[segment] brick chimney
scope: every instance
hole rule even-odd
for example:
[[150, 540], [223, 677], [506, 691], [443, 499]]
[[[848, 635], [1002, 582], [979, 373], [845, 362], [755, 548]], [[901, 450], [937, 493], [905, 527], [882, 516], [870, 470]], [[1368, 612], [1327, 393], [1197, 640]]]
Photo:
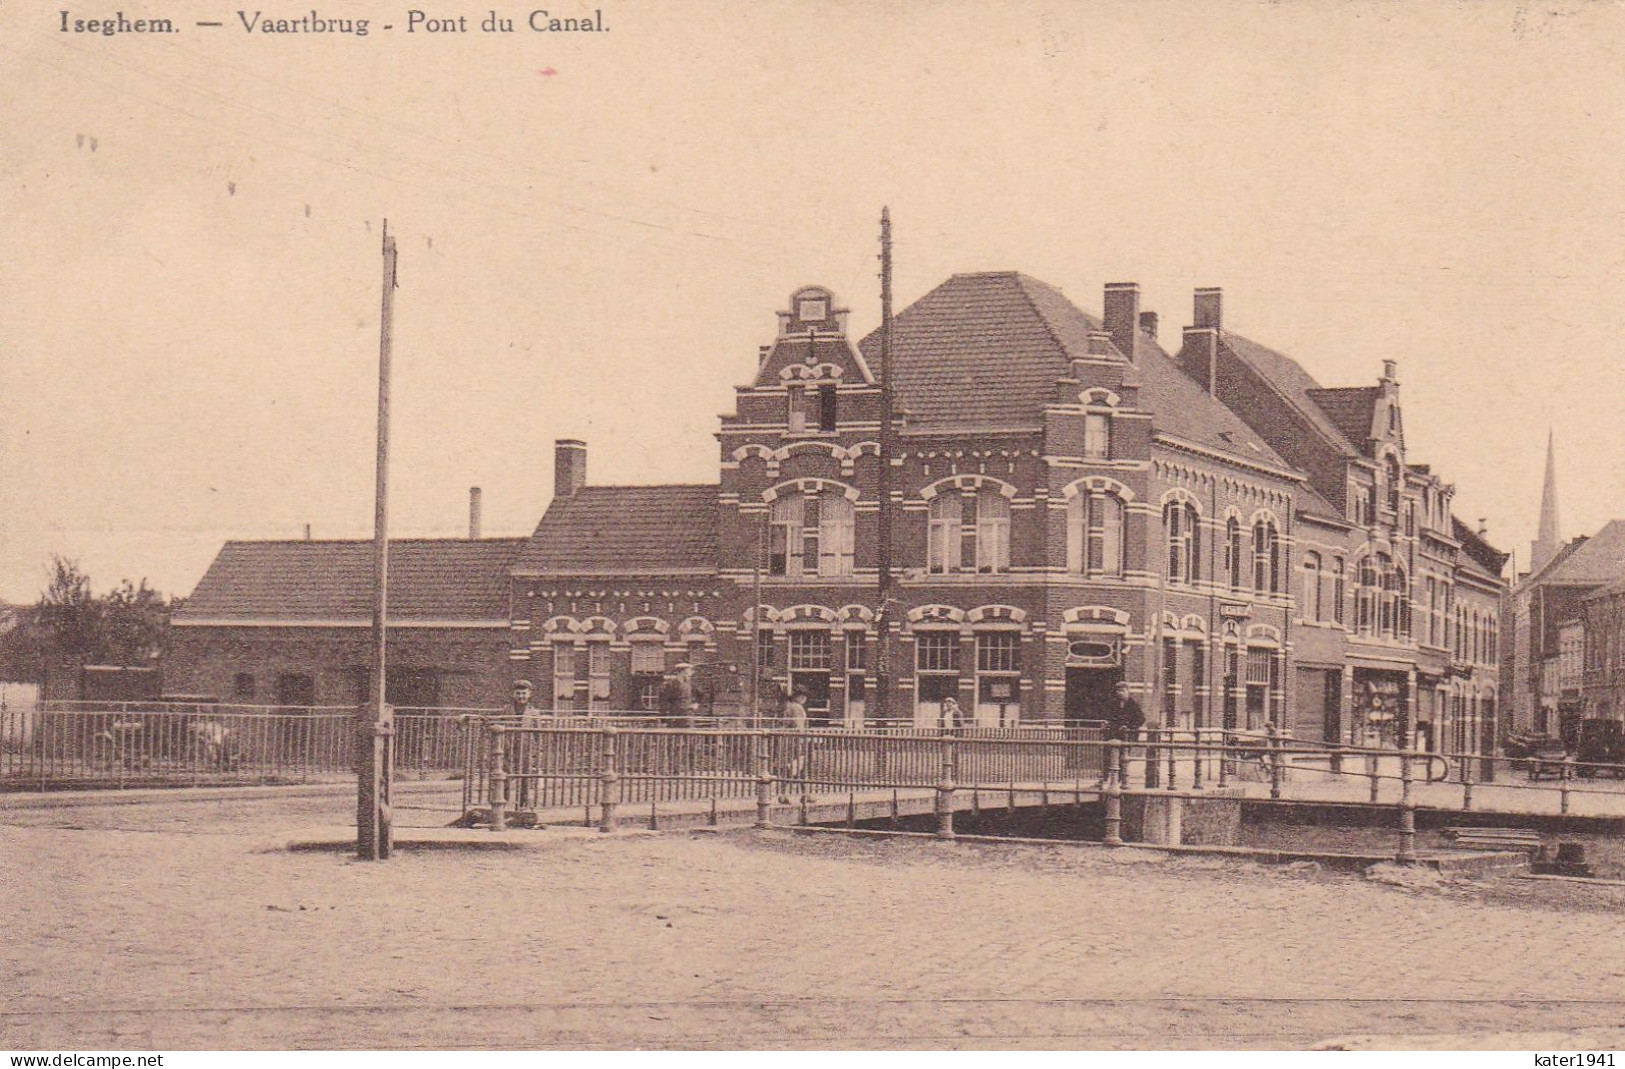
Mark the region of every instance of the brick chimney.
[[1201, 287], [1194, 290], [1194, 316], [1193, 325], [1198, 328], [1217, 331], [1222, 330], [1222, 289], [1218, 287]]
[[1119, 351], [1132, 363], [1137, 355], [1135, 343], [1139, 327], [1139, 303], [1140, 297], [1138, 283], [1106, 283], [1103, 300], [1104, 326]]
[[1222, 328], [1222, 291], [1216, 287], [1204, 287], [1195, 289], [1194, 298], [1193, 325], [1184, 328], [1182, 347], [1176, 359], [1189, 376], [1211, 394], [1216, 392], [1219, 333]]
[[1153, 311], [1142, 311], [1138, 318], [1140, 331], [1150, 337], [1153, 341], [1157, 340], [1159, 323], [1159, 318], [1157, 313]]
[[470, 487], [469, 494], [469, 508], [468, 539], [477, 541], [481, 536], [481, 522], [482, 494], [481, 487]]
[[583, 441], [564, 439], [555, 442], [555, 498], [572, 496], [585, 485], [586, 471], [586, 445]]

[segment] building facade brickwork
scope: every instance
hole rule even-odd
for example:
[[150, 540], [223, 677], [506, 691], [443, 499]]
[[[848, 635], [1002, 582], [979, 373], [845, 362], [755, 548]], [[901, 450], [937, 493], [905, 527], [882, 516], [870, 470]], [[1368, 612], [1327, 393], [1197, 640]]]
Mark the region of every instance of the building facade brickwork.
[[[489, 677], [531, 678], [546, 706], [579, 713], [656, 707], [661, 676], [682, 662], [707, 666], [700, 686], [713, 712], [745, 711], [756, 689], [765, 708], [800, 690], [815, 721], [860, 724], [877, 717], [935, 725], [949, 696], [980, 725], [1095, 718], [1118, 679], [1127, 681], [1153, 723], [1259, 731], [1272, 723], [1302, 738], [1350, 743], [1411, 741], [1435, 748], [1477, 750], [1495, 745], [1501, 554], [1451, 515], [1452, 486], [1407, 458], [1394, 362], [1373, 387], [1325, 390], [1294, 362], [1225, 329], [1220, 292], [1200, 289], [1178, 353], [1164, 351], [1133, 283], [1107, 286], [1100, 318], [1081, 312], [1055, 288], [1017, 273], [956, 275], [895, 316], [889, 369], [882, 368], [878, 334], [855, 339], [833, 293], [813, 285], [796, 291], [718, 430], [718, 483], [703, 486], [603, 487], [588, 482], [586, 443], [559, 442], [554, 503], [506, 568], [505, 646]], [[218, 687], [229, 671], [203, 667], [212, 658], [248, 663], [275, 642], [241, 627], [182, 657], [188, 674]], [[890, 596], [879, 598], [882, 452], [889, 453]], [[889, 370], [895, 417], [888, 450], [882, 450], [882, 374]]]

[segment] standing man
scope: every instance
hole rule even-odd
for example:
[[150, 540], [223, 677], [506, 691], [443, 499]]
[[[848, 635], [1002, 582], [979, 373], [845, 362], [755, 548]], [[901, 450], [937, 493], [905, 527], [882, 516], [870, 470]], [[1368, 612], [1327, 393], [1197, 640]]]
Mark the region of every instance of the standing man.
[[1105, 738], [1109, 740], [1126, 741], [1136, 741], [1146, 718], [1139, 704], [1130, 697], [1131, 688], [1127, 681], [1118, 681], [1114, 688], [1114, 697], [1107, 707], [1105, 715]]
[[[1130, 686], [1127, 681], [1119, 680], [1114, 686], [1114, 697], [1107, 707], [1105, 715], [1105, 738], [1110, 741], [1130, 743], [1138, 740], [1145, 718], [1142, 708], [1130, 695]], [[1125, 746], [1120, 749], [1120, 775], [1125, 782], [1128, 778], [1127, 769], [1129, 748]]]
[[694, 695], [692, 664], [682, 661], [676, 667], [674, 672], [663, 685], [660, 694], [660, 708], [667, 727], [687, 728], [692, 726], [691, 719], [696, 706]]
[[[784, 748], [780, 759], [777, 763], [780, 770], [780, 804], [789, 804], [789, 783], [800, 778], [807, 764], [809, 740], [795, 737], [781, 738], [777, 740]], [[805, 705], [806, 694], [798, 687], [784, 704], [782, 712], [784, 729], [793, 732], [804, 732], [809, 728], [808, 713]]]
[[[535, 800], [539, 795], [539, 785], [533, 777], [538, 770], [539, 739], [527, 731], [518, 735], [517, 745], [509, 750], [514, 759], [510, 771], [518, 775], [518, 786], [513, 795], [517, 811], [533, 809]], [[546, 715], [532, 704], [533, 687], [529, 679], [518, 679], [512, 685], [510, 717], [515, 727], [533, 729], [542, 727]]]

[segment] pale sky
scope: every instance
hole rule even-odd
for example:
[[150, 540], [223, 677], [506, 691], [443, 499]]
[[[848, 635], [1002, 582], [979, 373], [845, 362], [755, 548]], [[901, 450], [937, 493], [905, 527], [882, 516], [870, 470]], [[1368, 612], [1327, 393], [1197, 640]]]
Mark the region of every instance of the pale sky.
[[[484, 487], [486, 534], [529, 533], [550, 499], [553, 439], [584, 437], [595, 484], [715, 480], [716, 428], [792, 290], [806, 283], [833, 287], [863, 334], [879, 321], [875, 231], [882, 203], [893, 210], [899, 308], [958, 271], [1019, 269], [1060, 287], [1083, 309], [1098, 312], [1103, 282], [1137, 281], [1174, 349], [1196, 285], [1224, 286], [1227, 327], [1294, 356], [1325, 385], [1374, 384], [1384, 357], [1398, 360], [1410, 457], [1458, 484], [1458, 513], [1524, 562], [1536, 526], [1546, 430], [1556, 428], [1565, 536], [1625, 515], [1624, 364], [1618, 330], [1625, 248], [1625, 5], [1593, 3], [1071, 3], [603, 1], [608, 34], [536, 34], [522, 28], [529, 6], [438, 4], [433, 13], [470, 15], [469, 35], [406, 35], [403, 7], [365, 0], [343, 10], [372, 20], [369, 35], [249, 36], [226, 4], [125, 0], [126, 17], [171, 16], [182, 32], [165, 36], [63, 34], [54, 4], [0, 6], [0, 557], [0, 600], [37, 598], [51, 553], [77, 557], [102, 589], [126, 576], [188, 594], [224, 539], [371, 535], [380, 218], [399, 235], [392, 523], [396, 536], [463, 533], [468, 486]], [[520, 23], [511, 36], [477, 32], [491, 7]]]

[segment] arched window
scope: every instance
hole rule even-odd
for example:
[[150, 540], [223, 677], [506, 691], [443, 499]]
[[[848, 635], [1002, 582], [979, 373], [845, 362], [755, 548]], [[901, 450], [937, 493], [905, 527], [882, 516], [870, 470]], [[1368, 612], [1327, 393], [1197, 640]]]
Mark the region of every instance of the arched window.
[[769, 573], [788, 577], [849, 575], [853, 572], [855, 510], [852, 502], [838, 491], [826, 489], [807, 493], [790, 493], [775, 499], [770, 511]]
[[1186, 502], [1172, 501], [1164, 507], [1164, 524], [1168, 555], [1167, 578], [1172, 582], [1194, 583], [1200, 579], [1200, 527], [1199, 516], [1194, 506]]
[[1008, 499], [996, 489], [983, 487], [974, 497], [975, 513], [976, 566], [979, 573], [1008, 572], [1010, 565], [1010, 508]]
[[1241, 588], [1244, 568], [1242, 554], [1242, 540], [1238, 518], [1230, 517], [1226, 522], [1225, 567], [1231, 589]]
[[1110, 492], [1080, 492], [1068, 502], [1067, 522], [1068, 570], [1092, 576], [1120, 576], [1125, 569], [1124, 502]]
[[1378, 579], [1382, 592], [1378, 599], [1378, 629], [1381, 634], [1390, 635], [1394, 633], [1396, 624], [1395, 613], [1397, 602], [1394, 592], [1395, 576], [1391, 559], [1385, 555], [1379, 554], [1377, 561]]
[[1394, 631], [1397, 638], [1406, 639], [1410, 636], [1411, 624], [1410, 592], [1407, 575], [1403, 567], [1396, 564], [1389, 577], [1389, 587], [1393, 605]]
[[929, 573], [938, 574], [972, 570], [984, 573], [1003, 572], [1009, 570], [1010, 518], [1009, 501], [995, 488], [985, 487], [978, 490], [946, 490], [930, 500], [927, 565]]
[[1254, 577], [1253, 589], [1259, 593], [1280, 593], [1280, 549], [1278, 535], [1273, 521], [1261, 519], [1254, 524], [1253, 533]]
[[963, 504], [958, 492], [944, 492], [931, 499], [929, 510], [928, 571], [935, 574], [957, 571], [960, 565], [961, 533], [963, 522]]
[[1317, 552], [1306, 552], [1304, 560], [1302, 617], [1307, 620], [1319, 622], [1322, 618], [1322, 570], [1321, 557]]

